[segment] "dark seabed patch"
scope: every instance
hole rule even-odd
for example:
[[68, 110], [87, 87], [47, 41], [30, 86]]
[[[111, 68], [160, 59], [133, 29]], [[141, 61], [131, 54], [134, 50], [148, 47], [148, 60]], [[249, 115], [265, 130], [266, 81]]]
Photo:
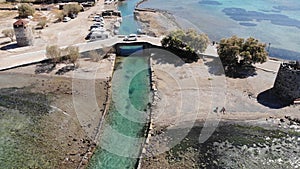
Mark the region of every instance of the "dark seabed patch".
[[280, 14], [266, 14], [261, 12], [253, 11], [246, 11], [245, 9], [239, 8], [224, 8], [222, 11], [228, 16], [232, 19], [236, 21], [253, 21], [255, 20], [259, 22], [260, 21], [266, 20], [271, 22], [271, 23], [276, 25], [285, 26], [296, 27], [300, 29], [300, 21], [295, 19], [289, 18], [288, 16]]
[[300, 10], [300, 7], [298, 6], [286, 6], [282, 5], [280, 6], [273, 6], [273, 8], [281, 11], [283, 10], [286, 11], [296, 11]]
[[217, 1], [209, 0], [202, 0], [198, 2], [199, 4], [210, 5], [221, 5], [223, 4]]
[[274, 9], [271, 10], [259, 9], [259, 11], [266, 12], [280, 13], [282, 11], [278, 10], [272, 10]]
[[254, 23], [241, 22], [240, 24], [239, 22], [240, 25], [245, 26], [251, 27], [256, 26], [258, 25]]

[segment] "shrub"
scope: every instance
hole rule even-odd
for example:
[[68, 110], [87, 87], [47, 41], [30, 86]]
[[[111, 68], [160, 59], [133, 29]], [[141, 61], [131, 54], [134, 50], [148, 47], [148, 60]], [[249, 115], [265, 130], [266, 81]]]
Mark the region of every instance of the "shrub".
[[54, 46], [47, 46], [46, 49], [46, 57], [52, 60], [53, 63], [56, 64], [60, 62], [61, 60], [61, 51], [57, 45], [52, 45]]
[[43, 29], [47, 24], [47, 20], [45, 19], [41, 19], [43, 20], [39, 21], [37, 25], [41, 27]]
[[75, 67], [76, 65], [76, 63], [80, 55], [79, 50], [79, 48], [74, 46], [70, 46], [66, 48], [67, 54], [66, 58], [67, 58], [69, 62], [73, 64]]
[[18, 8], [19, 16], [21, 18], [27, 18], [29, 16], [33, 16], [34, 12], [35, 14], [35, 9], [33, 7], [26, 3], [23, 3], [25, 4], [21, 4]]
[[5, 37], [9, 37], [12, 43], [14, 41], [13, 36], [14, 38], [15, 33], [14, 35], [14, 30], [12, 29], [5, 29], [7, 30], [3, 30], [2, 33]]
[[82, 7], [80, 5], [76, 4], [66, 4], [63, 8], [64, 14], [69, 16], [73, 14], [77, 14], [76, 15], [81, 11]]

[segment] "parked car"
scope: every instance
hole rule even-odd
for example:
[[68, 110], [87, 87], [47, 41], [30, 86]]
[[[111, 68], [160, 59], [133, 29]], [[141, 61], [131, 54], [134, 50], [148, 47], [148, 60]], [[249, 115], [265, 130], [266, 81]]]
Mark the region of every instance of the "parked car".
[[99, 25], [94, 25], [90, 26], [90, 29], [88, 30], [91, 30], [95, 28], [100, 28], [104, 26], [102, 25], [103, 26]]
[[125, 41], [136, 41], [137, 39], [137, 35], [135, 34], [131, 34], [127, 36], [122, 40]]
[[93, 32], [103, 32], [107, 30], [103, 27], [99, 27], [101, 28], [94, 28], [89, 31]]
[[78, 16], [75, 14], [71, 14], [68, 16], [72, 19], [74, 19]]
[[63, 22], [67, 22], [71, 20], [71, 18], [69, 17], [64, 17], [63, 20]]
[[95, 15], [93, 19], [95, 21], [101, 18], [103, 18], [98, 15]]
[[104, 27], [104, 24], [99, 22], [96, 22], [92, 25], [95, 26]]

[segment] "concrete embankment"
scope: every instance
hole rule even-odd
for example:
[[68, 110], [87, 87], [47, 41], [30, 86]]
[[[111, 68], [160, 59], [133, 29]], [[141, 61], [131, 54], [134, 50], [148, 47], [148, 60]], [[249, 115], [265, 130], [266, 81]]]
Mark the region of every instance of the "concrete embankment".
[[[111, 82], [113, 71], [111, 71], [111, 73], [109, 77], [106, 82], [106, 98], [105, 103], [103, 103], [105, 106], [103, 113], [103, 114], [96, 129], [95, 130], [97, 131], [93, 139], [93, 143], [91, 145], [83, 156], [81, 161], [77, 168], [78, 169], [82, 169], [86, 168], [86, 167], [95, 151], [98, 144], [98, 142], [100, 135], [101, 128], [105, 117], [109, 109], [111, 97], [111, 86], [112, 86]], [[116, 56], [114, 54], [111, 59], [112, 61], [111, 70], [114, 70], [115, 60]]]
[[153, 63], [152, 58], [149, 59], [150, 71], [150, 85], [152, 93], [152, 102], [150, 106], [149, 104], [149, 120], [148, 127], [145, 132], [146, 132], [146, 138], [143, 146], [142, 147], [141, 153], [139, 158], [138, 160], [137, 169], [141, 169], [142, 167], [142, 160], [145, 156], [146, 158], [146, 148], [145, 148], [148, 143], [149, 145], [150, 137], [155, 133], [153, 132], [154, 126], [153, 121], [152, 110], [152, 106], [156, 105], [157, 101], [158, 101], [159, 97], [156, 85], [156, 77], [154, 73], [153, 66], [152, 68]]

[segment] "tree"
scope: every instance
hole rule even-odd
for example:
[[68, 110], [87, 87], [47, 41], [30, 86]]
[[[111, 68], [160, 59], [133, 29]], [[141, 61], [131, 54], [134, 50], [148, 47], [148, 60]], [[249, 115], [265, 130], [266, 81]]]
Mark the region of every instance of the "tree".
[[235, 71], [239, 68], [243, 68], [252, 67], [252, 64], [257, 63], [262, 63], [266, 61], [268, 57], [268, 54], [266, 50], [265, 51], [266, 44], [261, 43], [257, 40], [251, 37], [245, 40], [236, 36], [232, 36], [231, 38], [226, 39], [222, 39], [217, 47], [219, 56], [225, 68], [225, 71], [232, 71], [237, 72]]
[[79, 48], [74, 46], [70, 46], [66, 48], [67, 54], [66, 58], [70, 61], [69, 62], [73, 64], [75, 68], [76, 66], [76, 64], [78, 59], [80, 55], [79, 50]]
[[209, 42], [209, 38], [204, 34], [199, 34], [194, 30], [191, 29], [186, 31], [180, 30], [175, 31], [170, 33], [169, 35], [162, 39], [161, 44], [162, 42], [162, 46], [174, 53], [178, 56], [182, 58], [185, 62], [197, 61], [200, 57], [196, 53], [203, 52], [204, 52]]
[[33, 16], [34, 12], [35, 14], [35, 9], [33, 7], [26, 3], [23, 3], [25, 4], [21, 4], [18, 8], [19, 16], [21, 18], [27, 18], [29, 16]]
[[2, 34], [6, 37], [10, 38], [11, 42], [15, 41], [14, 40], [13, 38], [15, 34], [13, 29], [6, 29], [2, 31]]
[[69, 16], [73, 14], [77, 14], [76, 15], [81, 11], [82, 7], [80, 5], [76, 4], [65, 4], [63, 8], [64, 14]]
[[178, 30], [174, 31], [170, 33], [170, 37], [171, 36], [180, 40], [188, 46], [193, 50], [196, 52], [200, 52], [203, 53], [206, 49], [209, 43], [209, 39], [207, 35], [202, 33], [200, 34], [198, 34], [195, 30], [191, 29], [186, 30], [188, 31]]
[[55, 65], [61, 61], [61, 51], [57, 45], [52, 45], [54, 46], [47, 46], [46, 49], [46, 57], [52, 60], [53, 64], [55, 64]]

